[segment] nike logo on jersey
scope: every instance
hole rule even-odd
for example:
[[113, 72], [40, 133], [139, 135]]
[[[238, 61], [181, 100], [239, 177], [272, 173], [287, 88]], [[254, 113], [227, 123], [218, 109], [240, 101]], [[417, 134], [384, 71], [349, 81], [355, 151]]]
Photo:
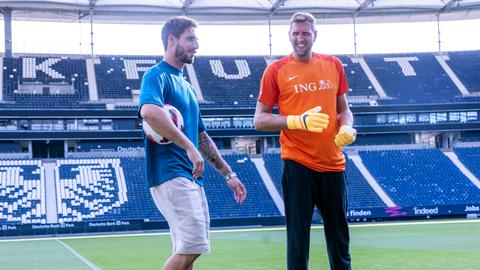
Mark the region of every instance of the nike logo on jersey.
[[289, 77], [288, 78], [289, 82], [290, 81], [296, 78], [297, 77], [299, 76], [297, 75]]

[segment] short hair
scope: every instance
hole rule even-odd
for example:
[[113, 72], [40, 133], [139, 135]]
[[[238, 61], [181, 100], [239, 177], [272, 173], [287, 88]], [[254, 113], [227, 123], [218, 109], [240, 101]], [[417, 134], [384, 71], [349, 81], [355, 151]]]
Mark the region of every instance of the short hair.
[[191, 27], [197, 28], [196, 27], [198, 26], [198, 22], [195, 20], [191, 18], [183, 16], [175, 16], [166, 21], [166, 22], [163, 27], [162, 30], [161, 36], [165, 51], [167, 50], [168, 41], [168, 37], [170, 34], [178, 38], [179, 38], [182, 33], [187, 29]]
[[291, 27], [293, 23], [306, 22], [306, 21], [311, 23], [312, 25], [312, 30], [316, 31], [315, 30], [315, 27], [316, 21], [315, 17], [310, 13], [306, 12], [298, 12], [294, 14], [293, 15], [290, 20], [290, 25]]

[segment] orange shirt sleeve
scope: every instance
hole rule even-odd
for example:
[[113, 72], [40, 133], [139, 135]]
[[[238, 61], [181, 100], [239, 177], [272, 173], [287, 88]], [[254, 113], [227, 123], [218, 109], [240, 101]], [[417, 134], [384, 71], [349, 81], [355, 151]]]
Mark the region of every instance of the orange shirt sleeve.
[[348, 92], [348, 88], [349, 89], [343, 65], [339, 59], [335, 57], [334, 56], [335, 61], [335, 65], [337, 69], [337, 71], [339, 75], [339, 85], [338, 89], [337, 96], [340, 96]]
[[278, 69], [275, 64], [271, 64], [266, 68], [262, 78], [260, 88], [260, 93], [258, 99], [261, 102], [272, 107], [277, 103], [279, 94], [279, 87], [277, 81], [277, 73]]

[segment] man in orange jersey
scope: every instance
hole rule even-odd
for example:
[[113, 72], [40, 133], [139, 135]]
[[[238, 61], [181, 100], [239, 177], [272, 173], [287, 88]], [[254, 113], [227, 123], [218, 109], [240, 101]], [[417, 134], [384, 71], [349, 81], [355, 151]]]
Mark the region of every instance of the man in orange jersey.
[[[331, 269], [351, 269], [351, 258], [349, 252], [349, 231], [346, 218], [347, 202], [347, 193], [345, 173], [345, 159], [341, 147], [352, 143], [356, 137], [356, 130], [352, 128], [353, 116], [348, 105], [346, 95], [348, 88], [342, 64], [337, 58], [312, 52], [312, 47], [317, 35], [315, 28], [315, 18], [310, 13], [300, 12], [293, 15], [290, 21], [289, 37], [293, 48], [292, 54], [274, 62], [266, 68], [263, 76], [254, 119], [255, 129], [263, 131], [275, 131], [280, 130], [281, 154], [284, 164], [282, 183], [285, 207], [287, 234], [287, 265], [289, 270], [302, 270], [308, 267], [311, 219], [315, 205], [319, 209], [324, 223], [326, 241]], [[280, 115], [272, 115], [272, 107], [277, 104]]]

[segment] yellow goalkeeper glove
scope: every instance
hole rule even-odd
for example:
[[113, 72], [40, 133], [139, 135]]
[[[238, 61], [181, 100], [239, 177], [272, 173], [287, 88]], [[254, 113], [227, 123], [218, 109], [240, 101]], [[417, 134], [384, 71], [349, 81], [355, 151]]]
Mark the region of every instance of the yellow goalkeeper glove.
[[339, 130], [338, 134], [335, 136], [334, 141], [337, 146], [342, 147], [350, 144], [354, 142], [356, 138], [357, 132], [355, 129], [350, 126], [346, 125], [342, 125]]
[[319, 106], [314, 108], [307, 111], [300, 115], [291, 115], [287, 116], [287, 123], [288, 129], [300, 129], [313, 132], [320, 133], [328, 126], [329, 120], [329, 115], [322, 113], [320, 113], [321, 107]]

